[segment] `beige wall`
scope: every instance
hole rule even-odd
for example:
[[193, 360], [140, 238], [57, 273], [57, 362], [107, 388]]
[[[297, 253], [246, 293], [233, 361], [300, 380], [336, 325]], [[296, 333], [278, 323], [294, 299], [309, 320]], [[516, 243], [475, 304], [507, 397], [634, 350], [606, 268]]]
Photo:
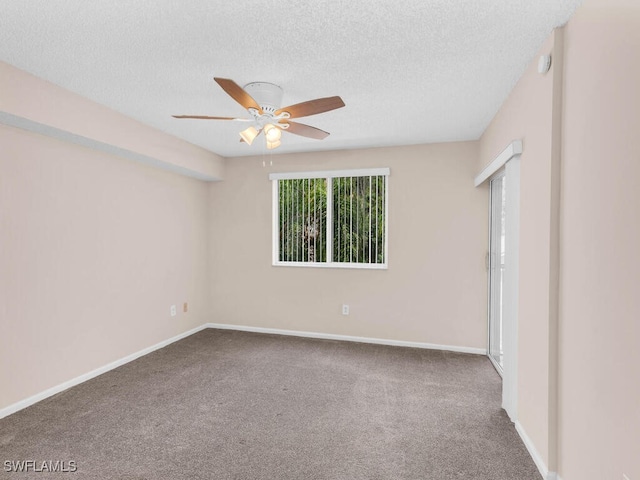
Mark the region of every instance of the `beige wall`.
[[[478, 143], [461, 143], [272, 156], [274, 168], [262, 168], [262, 157], [228, 159], [224, 182], [210, 185], [211, 197], [212, 255], [212, 322], [380, 338], [486, 349], [486, 275], [484, 258], [487, 247], [487, 190], [473, 188]], [[280, 267], [271, 266], [271, 182], [267, 179], [270, 172], [361, 168], [390, 166], [389, 195], [389, 268], [385, 271]], [[341, 304], [350, 304], [350, 316], [341, 315]]]
[[482, 137], [477, 172], [514, 139], [524, 139], [521, 172], [518, 417], [522, 427], [546, 465], [564, 480], [621, 479], [624, 472], [630, 480], [640, 479], [640, 357], [637, 343], [640, 336], [640, 302], [637, 292], [640, 281], [640, 222], [636, 206], [640, 204], [640, 151], [637, 140], [640, 124], [638, 85], [640, 81], [640, 4], [627, 0], [587, 0], [563, 30], [555, 31], [538, 54], [553, 53], [553, 69], [543, 77], [536, 72], [536, 56]]
[[[208, 257], [208, 219], [207, 184], [50, 138], [0, 125], [0, 338], [0, 409], [209, 321], [206, 258]], [[189, 301], [190, 313], [169, 317], [169, 306]]]
[[[555, 60], [551, 70], [544, 76], [537, 73], [537, 55], [519, 81], [481, 138], [478, 171], [492, 160], [512, 141], [518, 139], [523, 139], [523, 153], [521, 158], [520, 205], [520, 237], [518, 320], [518, 398], [517, 415], [521, 425], [546, 464], [550, 462], [549, 447], [550, 425], [549, 407], [550, 383], [550, 353], [549, 348], [551, 296], [550, 287], [552, 268], [551, 260], [552, 212], [551, 198], [552, 160], [554, 80], [559, 65]], [[555, 35], [552, 35], [540, 49], [539, 54], [551, 54], [554, 47]]]
[[565, 105], [563, 135], [560, 349], [560, 457], [559, 472], [563, 480], [620, 480], [625, 472], [630, 480], [640, 480], [640, 213], [640, 5], [637, 1], [599, 0], [586, 2], [566, 27]]

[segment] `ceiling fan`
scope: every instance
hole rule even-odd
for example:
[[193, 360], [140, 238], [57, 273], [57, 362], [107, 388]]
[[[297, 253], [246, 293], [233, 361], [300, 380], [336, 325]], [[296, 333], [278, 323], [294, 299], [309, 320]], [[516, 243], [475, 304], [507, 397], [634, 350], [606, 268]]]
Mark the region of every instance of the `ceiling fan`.
[[264, 130], [267, 148], [272, 149], [280, 146], [281, 131], [283, 131], [310, 138], [321, 140], [327, 137], [329, 133], [311, 126], [291, 121], [290, 118], [298, 118], [326, 112], [346, 106], [339, 96], [321, 98], [300, 103], [286, 107], [280, 108], [283, 92], [279, 86], [265, 82], [253, 82], [241, 87], [230, 79], [214, 77], [214, 79], [226, 93], [247, 110], [252, 118], [241, 118], [194, 115], [173, 115], [174, 118], [183, 119], [225, 120], [252, 122], [254, 123], [240, 133], [241, 141], [251, 145], [255, 138]]

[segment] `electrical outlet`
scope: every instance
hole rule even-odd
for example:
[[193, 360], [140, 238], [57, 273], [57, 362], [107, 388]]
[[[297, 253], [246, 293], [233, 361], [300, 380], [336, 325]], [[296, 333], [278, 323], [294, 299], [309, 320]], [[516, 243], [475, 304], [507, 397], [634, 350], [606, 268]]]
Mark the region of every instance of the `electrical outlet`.
[[171, 305], [170, 309], [170, 313], [171, 317], [175, 317], [177, 314], [177, 312], [176, 305]]
[[345, 315], [349, 315], [349, 305], [344, 304], [343, 306], [342, 304], [342, 314]]
[[188, 312], [188, 303], [186, 302], [184, 302], [183, 307], [183, 312], [186, 313]]

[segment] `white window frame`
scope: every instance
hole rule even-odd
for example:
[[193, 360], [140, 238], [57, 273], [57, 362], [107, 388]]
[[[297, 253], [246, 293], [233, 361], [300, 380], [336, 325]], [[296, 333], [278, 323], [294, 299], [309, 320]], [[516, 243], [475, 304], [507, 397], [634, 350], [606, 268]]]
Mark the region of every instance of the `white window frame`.
[[[310, 267], [319, 268], [343, 268], [366, 269], [384, 270], [388, 269], [388, 239], [389, 223], [388, 216], [389, 168], [370, 168], [366, 169], [333, 170], [323, 171], [271, 173], [268, 179], [272, 181], [272, 266]], [[280, 242], [279, 233], [279, 180], [327, 178], [327, 192], [333, 192], [333, 178], [342, 177], [362, 177], [365, 176], [385, 176], [385, 213], [384, 263], [374, 263], [336, 262], [330, 261], [333, 257], [333, 195], [327, 193], [327, 262], [287, 262], [279, 260], [279, 246]]]

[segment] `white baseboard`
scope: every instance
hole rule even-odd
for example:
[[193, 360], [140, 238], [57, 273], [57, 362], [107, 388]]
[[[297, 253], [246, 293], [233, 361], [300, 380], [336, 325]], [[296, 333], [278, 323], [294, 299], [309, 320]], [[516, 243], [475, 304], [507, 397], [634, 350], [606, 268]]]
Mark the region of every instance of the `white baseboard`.
[[205, 325], [209, 328], [232, 330], [281, 335], [344, 341], [362, 343], [376, 344], [405, 347], [440, 350], [481, 355], [486, 355], [486, 349], [480, 348], [454, 346], [415, 342], [367, 337], [362, 337], [334, 334], [270, 328], [228, 324], [209, 323]]
[[556, 472], [551, 472], [544, 461], [531, 440], [526, 433], [519, 421], [515, 421], [515, 427], [529, 453], [537, 467], [541, 475], [544, 480], [560, 480]]
[[207, 328], [222, 329], [313, 338], [386, 345], [439, 350], [486, 355], [486, 349], [443, 345], [365, 337], [360, 337], [323, 333], [287, 330], [226, 324], [207, 323], [188, 331], [127, 356], [60, 384], [20, 401], [0, 409], [0, 419], [32, 405], [40, 401], [116, 368], [145, 355]]
[[32, 405], [49, 397], [100, 375], [132, 361], [136, 359], [200, 331], [208, 327], [206, 324], [200, 326], [127, 356], [67, 381], [20, 401], [0, 409], [0, 419]]

